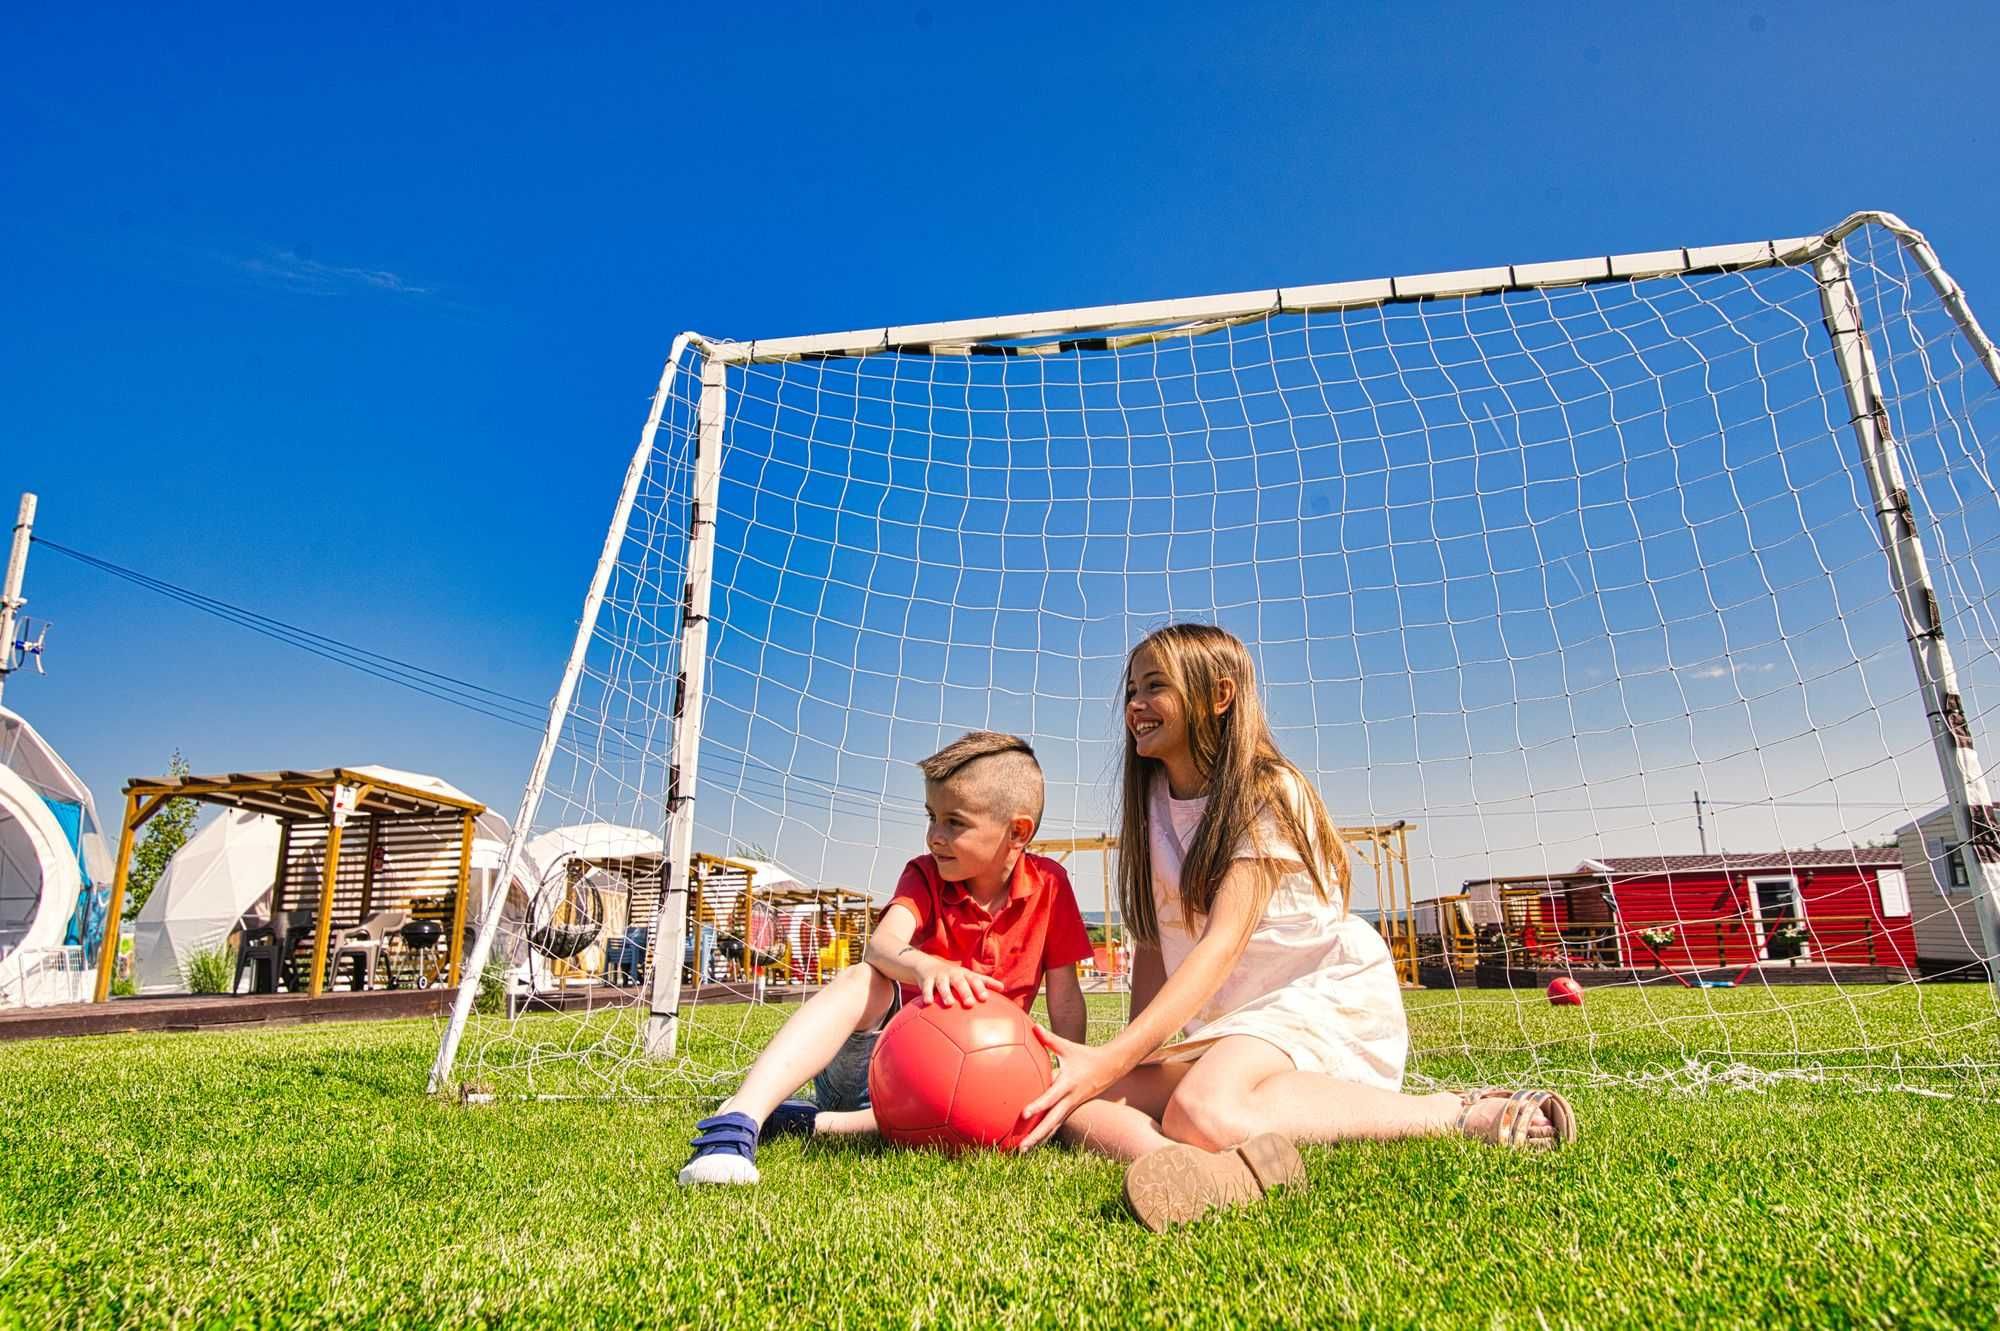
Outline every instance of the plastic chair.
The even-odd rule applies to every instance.
[[[605,957],[606,978],[617,984],[639,985],[642,981],[649,932],[644,926],[633,926],[625,930],[621,938],[613,940],[607,947]]]
[[[328,966],[327,985],[329,989],[336,987],[344,966],[353,962],[353,990],[375,988],[379,970],[383,967],[383,949],[390,935],[399,930],[409,917],[406,910],[386,910],[375,913],[355,927],[341,932],[332,946]]]
[[[278,911],[269,920],[246,920],[238,949],[235,979],[232,984],[232,992],[241,992],[245,970],[251,973],[252,993],[267,994],[276,992],[283,959],[283,941],[289,929],[289,912]]]

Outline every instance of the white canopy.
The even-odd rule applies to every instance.
[[[75,848],[50,802],[77,808],[78,833],[85,860],[95,867],[105,859],[90,791],[47,742],[20,715],[0,707],[0,1006],[30,1005],[74,999],[74,973],[61,969],[68,959],[61,944],[85,883]]]
[[[378,765],[367,765],[346,768],[350,773],[378,779],[391,784],[460,801],[478,803],[469,795],[434,775],[410,772]],[[499,817],[499,825],[505,829],[506,820]]]
[[[659,837],[640,829],[601,823],[591,823],[562,827],[532,838],[525,848],[531,859],[544,871],[551,869],[561,860],[572,857],[595,861],[664,856],[664,844]]]
[[[758,893],[783,888],[805,890],[805,886],[792,872],[773,862],[731,858],[733,863],[751,867],[751,888]]]
[[[185,991],[184,969],[193,953],[222,946],[247,911],[270,892],[275,878],[281,831],[280,819],[236,809],[224,809],[173,855],[135,921],[136,983],[140,993],[168,993]]]

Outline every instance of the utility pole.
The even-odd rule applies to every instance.
[[[1694,808],[1701,854],[1707,854],[1707,846],[1703,813],[1703,807],[1704,801],[1701,793],[1698,789],[1693,792]]]
[[[14,637],[17,611],[26,603],[21,593],[38,497],[32,493],[22,493],[4,580],[0,585],[0,694],[4,694],[7,675],[14,669]]]

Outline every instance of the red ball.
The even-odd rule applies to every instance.
[[[891,1020],[879,1038],[869,1066],[869,1091],[879,1130],[884,1138],[904,1145],[933,1147],[951,1154],[978,1147],[1010,1149],[1018,1145],[1039,1119],[1022,1120],[1020,1111],[1052,1083],[1049,1053],[1034,1036],[1029,1020],[1017,1004],[993,994],[971,1008],[920,1002],[909,1004]]]
[[[1550,982],[1546,991],[1550,1004],[1558,1006],[1582,1006],[1584,1002],[1583,989],[1577,981],[1568,977],[1557,977]]]

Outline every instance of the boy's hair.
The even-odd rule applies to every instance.
[[[1038,829],[1044,806],[1044,777],[1030,743],[1018,736],[992,731],[971,731],[917,764],[927,783],[939,783],[965,772],[976,764],[980,787],[995,807],[1010,810],[1009,816],[1027,815]]]

